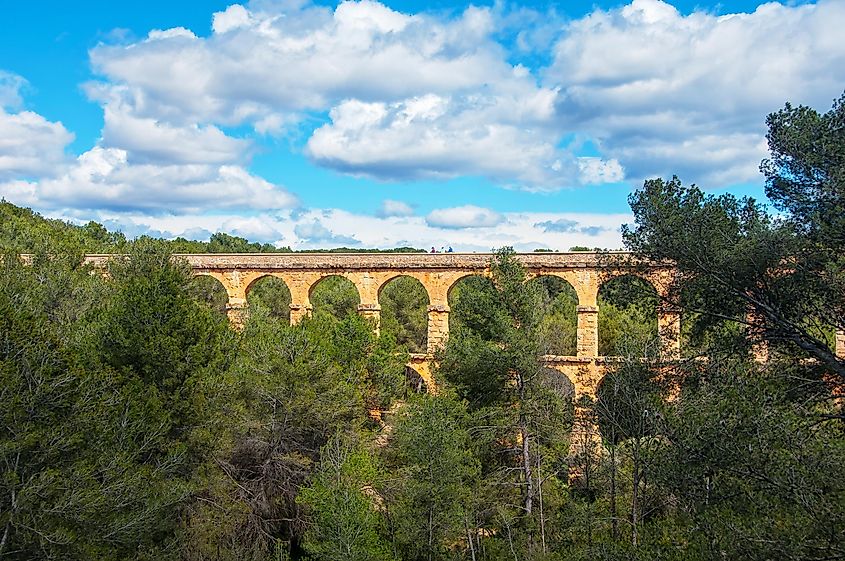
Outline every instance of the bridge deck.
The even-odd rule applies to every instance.
[[[495,254],[489,253],[283,253],[210,254],[176,254],[175,257],[185,259],[194,270],[227,270],[236,269],[259,270],[317,270],[336,269],[349,271],[426,269],[431,270],[485,270]],[[631,266],[638,263],[629,252],[536,252],[515,254],[517,258],[527,269],[574,269]],[[107,254],[91,254],[86,256],[86,261],[95,265],[103,265],[115,256]]]

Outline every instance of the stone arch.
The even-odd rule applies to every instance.
[[[250,278],[248,282],[244,285],[244,294],[248,297],[250,293],[253,289],[255,285],[269,277],[274,277],[280,279],[287,287],[287,282],[285,280],[280,274],[271,272],[258,272]]]
[[[460,282],[465,280],[470,277],[478,277],[487,279],[493,282],[488,271],[462,271],[451,276],[445,291],[445,300],[448,305],[452,300],[454,291],[456,287]]]
[[[662,395],[659,388],[651,381],[646,381],[631,388],[630,383],[620,379],[618,370],[611,369],[598,380],[595,389],[594,411],[598,431],[604,441],[614,445],[631,438],[653,436],[657,428],[649,421],[651,417],[641,414],[650,407],[648,395]]]
[[[307,292],[309,301],[320,284],[328,279],[339,278],[346,280],[353,285],[360,298],[360,292],[359,288],[353,279],[350,279],[348,275],[340,272],[322,273],[316,276],[312,279],[310,281]]]
[[[427,348],[428,309],[430,305],[430,296],[423,282],[417,276],[398,274],[389,277],[380,284],[377,295],[377,303],[380,313],[380,327],[383,332],[387,331],[393,334],[399,344],[404,346],[412,353],[425,353]]]
[[[251,305],[257,300],[269,308],[270,315],[290,322],[292,297],[291,290],[283,276],[273,273],[267,273],[255,277],[245,288],[247,303]]]
[[[567,373],[565,368],[558,367],[557,365],[546,365],[538,371],[540,385],[566,401],[566,408],[569,420],[572,421],[575,413],[576,385],[574,380]]]
[[[413,382],[418,376],[424,385],[425,389],[428,393],[437,393],[436,383],[432,374],[433,364],[427,355],[423,354],[411,354],[409,363],[406,366],[406,374],[409,383]]]
[[[727,320],[722,320],[706,326],[695,325],[701,315],[693,310],[701,309],[700,303],[694,300],[691,287],[688,285],[681,288],[678,295],[679,313],[679,332],[683,358],[692,358],[698,356],[709,344],[717,339],[733,333],[738,337],[744,336],[745,327],[739,322]],[[740,317],[746,312],[744,307],[732,310],[723,310],[726,316],[733,315]],[[694,331],[693,327],[701,327]]]
[[[654,274],[648,271],[643,271],[633,268],[627,269],[623,268],[621,269],[606,269],[598,271],[597,287],[599,291],[600,289],[607,284],[621,278],[627,277],[631,277],[648,284],[654,289],[655,293],[660,294],[660,278]]]
[[[358,310],[362,300],[361,290],[354,280],[343,274],[322,274],[308,286],[308,302],[317,313],[322,309],[328,311],[335,317],[339,318],[347,312]],[[335,294],[324,295],[320,292],[327,286],[329,282],[330,289],[335,289]],[[337,286],[330,287],[331,283]]]
[[[579,298],[576,289],[563,275],[551,273],[533,274],[528,282],[536,284],[539,295],[542,316],[539,323],[541,352],[545,355],[564,356],[575,356],[577,352],[577,311],[579,303]]]
[[[244,289],[254,275],[251,271],[246,273],[238,270],[211,271],[207,270],[195,270],[193,272],[193,276],[206,276],[214,278],[222,285],[226,292],[228,300],[226,306],[226,311],[230,324],[234,329],[239,330],[243,328],[246,320],[246,297]]]
[[[568,373],[565,368],[555,367],[555,365],[545,365],[540,370],[541,376],[550,376],[549,380],[540,379],[543,386],[561,396],[567,396],[574,403],[576,396],[576,384]]]
[[[223,282],[219,276],[208,273],[197,273],[192,275],[189,285],[189,291],[192,297],[208,305],[214,310],[224,316],[226,316],[229,303],[229,295]]]
[[[216,280],[223,289],[229,294],[229,289],[225,277],[221,274],[216,272],[210,271],[191,271],[192,280],[201,277],[209,277]]]
[[[618,354],[617,345],[630,343],[645,344],[657,338],[660,333],[659,322],[658,290],[654,283],[644,276],[631,271],[623,270],[609,272],[603,276],[597,290],[598,306],[598,355],[605,356]],[[623,287],[618,294],[605,294],[625,281],[641,286]],[[647,296],[644,292],[651,293]]]
[[[390,273],[381,279],[377,291],[377,299],[380,300],[384,289],[392,282],[402,277],[406,277],[418,281],[425,291],[427,300],[429,306],[432,302],[432,296],[429,287],[426,283],[426,279],[424,275],[417,274],[409,272],[397,272],[393,273]]]
[[[430,379],[421,372],[419,371],[417,366],[409,363],[405,368],[406,384],[411,391],[415,393],[428,393],[432,390],[429,386]]]
[[[597,271],[585,268],[584,269],[564,270],[548,270],[542,269],[532,270],[527,273],[530,280],[538,277],[551,276],[565,280],[574,290],[578,298],[578,306],[596,306],[596,296],[600,280]]]
[[[446,306],[449,311],[448,326],[449,330],[456,329],[460,324],[460,317],[454,313],[457,307],[460,313],[460,302],[459,302],[461,290],[460,285],[473,282],[477,282],[476,289],[485,290],[489,289],[495,291],[492,279],[486,272],[463,272],[458,276],[456,275],[448,286],[446,293]]]
[[[622,441],[621,435],[619,435],[617,430],[612,430],[606,418],[609,413],[606,400],[608,392],[607,379],[608,381],[607,373],[599,377],[595,385],[594,392],[595,426],[602,441],[615,445]]]

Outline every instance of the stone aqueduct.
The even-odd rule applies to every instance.
[[[380,315],[379,294],[386,284],[397,277],[406,276],[419,280],[428,295],[427,353],[412,355],[410,366],[430,385],[432,354],[447,340],[449,328],[449,292],[461,278],[473,275],[489,275],[490,254],[443,253],[439,254],[411,253],[281,253],[277,254],[185,254],[177,256],[188,261],[194,275],[206,275],[216,278],[226,290],[228,297],[227,312],[230,322],[237,329],[243,327],[250,288],[259,280],[268,276],[280,278],[287,286],[291,294],[290,317],[292,324],[311,314],[311,290],[327,276],[344,276],[353,283],[360,297],[359,312],[378,325]],[[606,366],[613,358],[599,356],[598,331],[598,292],[603,283],[618,276],[634,274],[649,282],[663,302],[671,301],[668,292],[674,273],[672,266],[657,264],[637,265],[630,254],[621,252],[599,254],[580,252],[576,253],[534,253],[517,255],[530,277],[550,275],[562,278],[573,287],[577,296],[577,350],[575,356],[544,356],[545,366],[563,373],[573,385],[576,397],[584,394],[594,396]],[[677,309],[661,304],[658,311],[658,329],[663,351],[668,359],[680,358],[680,315]],[[111,255],[90,255],[85,259],[96,266],[104,266]],[[837,354],[845,357],[845,336],[841,332],[837,336]]]
[[[215,277],[228,293],[227,313],[234,328],[242,327],[247,309],[247,297],[251,287],[266,276],[281,278],[291,293],[290,317],[293,324],[311,313],[311,293],[319,281],[329,276],[344,276],[353,283],[360,297],[359,313],[378,324],[380,315],[379,294],[383,287],[396,277],[407,276],[418,280],[428,293],[427,353],[412,355],[410,366],[430,385],[432,353],[447,340],[449,327],[449,292],[458,280],[471,275],[488,275],[492,254],[358,253],[282,253],[278,254],[184,254],[179,256],[187,261],[194,274]],[[628,253],[534,253],[517,255],[530,277],[549,275],[563,278],[573,287],[578,297],[577,316],[577,350],[575,356],[545,356],[545,365],[564,374],[574,386],[576,395],[594,394],[608,358],[599,356],[597,296],[601,284],[617,276],[634,273],[651,283],[661,297],[665,295],[673,274],[671,267],[654,265],[646,268],[634,267]],[[677,311],[663,308],[658,312],[658,327],[665,351],[673,358],[679,355],[680,316]],[[87,260],[96,265],[104,265],[109,255],[89,255]]]

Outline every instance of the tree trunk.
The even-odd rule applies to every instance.
[[[3,557],[7,542],[13,518],[17,509],[16,494],[16,490],[14,484],[12,486],[10,495],[11,499],[10,503],[11,511],[9,514],[9,519],[4,528],[2,538],[0,538],[0,558]],[[13,467],[14,472],[17,472],[19,468],[20,458],[21,453],[18,450]]]
[[[533,507],[533,478],[530,455],[527,421],[524,413],[525,393],[525,382],[521,373],[517,373],[517,380],[520,410],[518,423],[521,439],[521,449],[523,474],[525,481],[524,502],[523,506],[526,514],[531,515]]]
[[[476,561],[476,556],[473,538],[471,533],[469,524],[466,515],[464,518],[467,537],[470,550],[471,554],[471,560]]]
[[[428,521],[428,557],[429,561],[431,561],[433,556],[433,509],[429,506]]]
[[[617,469],[615,444],[611,443],[610,448],[611,474],[610,472],[610,510],[612,526],[612,539],[617,542],[619,538],[618,516],[617,509],[616,480],[616,473]]]
[[[633,483],[631,505],[632,535],[632,545],[637,548],[638,542],[638,530],[639,508],[639,490],[640,474],[639,455],[638,444],[635,443],[633,447],[633,471],[632,475]]]
[[[522,454],[523,470],[526,483],[524,499],[524,509],[526,513],[530,515],[533,509],[533,477],[530,459],[528,432],[524,416],[521,412],[519,422],[522,441]]]
[[[2,557],[4,552],[8,536],[10,524],[8,521],[4,528],[4,531],[1,539],[0,540],[0,557]]]
[[[544,555],[548,552],[546,551],[545,528],[545,524],[543,502],[542,484],[541,455],[538,448],[537,455],[537,472],[538,480],[537,478],[540,524],[541,540],[542,550]]]

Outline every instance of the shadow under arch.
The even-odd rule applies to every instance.
[[[286,283],[281,277],[272,274],[268,274],[257,278],[246,288],[247,301],[250,307],[257,306],[267,308],[269,315],[282,321],[290,323],[290,306],[292,299],[290,290]]]
[[[694,284],[681,286],[679,299],[680,309],[680,345],[682,358],[691,358],[707,354],[708,349],[740,349],[747,345],[745,326],[738,322],[705,315],[698,311],[702,309],[702,304],[698,290],[709,290],[709,287],[701,287]],[[739,302],[734,306],[727,305],[723,310],[725,316],[742,317],[746,310],[744,302]]]
[[[562,371],[549,366],[545,366],[540,369],[538,374],[539,378],[538,381],[540,386],[564,401],[564,412],[565,418],[560,420],[570,429],[574,421],[575,401],[575,385],[568,375]]]
[[[381,308],[380,319],[380,333],[385,334],[390,334],[394,336],[398,344],[405,346],[410,353],[425,353],[427,348],[428,309],[430,298],[427,290],[420,280],[408,275],[397,275],[384,282],[379,288],[378,301]]]
[[[551,274],[542,274],[534,277],[528,281],[536,288],[538,295],[539,312],[541,316],[539,323],[539,330],[541,354],[561,356],[575,356],[577,351],[577,317],[578,295],[571,283],[563,277]]]
[[[486,324],[488,328],[493,325],[492,318],[498,308],[496,304],[498,298],[496,289],[491,278],[480,274],[467,274],[454,281],[447,291],[447,300],[450,309],[449,320],[449,331],[455,331],[466,325],[483,332]]]
[[[620,354],[620,346],[629,344],[644,345],[652,344],[658,337],[658,294],[654,285],[649,281],[631,272],[606,278],[601,284],[598,291],[598,332],[600,356],[612,356]]]
[[[353,281],[341,275],[327,275],[322,277],[309,287],[309,299],[313,308],[313,315],[326,315],[338,320],[342,319],[351,313],[357,313],[358,307],[361,301],[360,294]]]
[[[407,387],[411,392],[419,394],[425,393],[429,393],[430,389],[425,376],[414,367],[414,365],[405,365],[405,371],[406,383]]]
[[[662,396],[659,386],[652,377],[624,368],[609,369],[596,386],[595,412],[597,425],[602,438],[607,443],[615,446],[626,440],[651,436],[657,431],[652,408],[656,396]],[[648,368],[647,364],[635,368]]]
[[[207,305],[216,312],[225,317],[227,316],[227,307],[229,299],[226,289],[220,280],[215,275],[205,274],[194,274],[188,284],[188,292],[192,298],[202,303]]]

